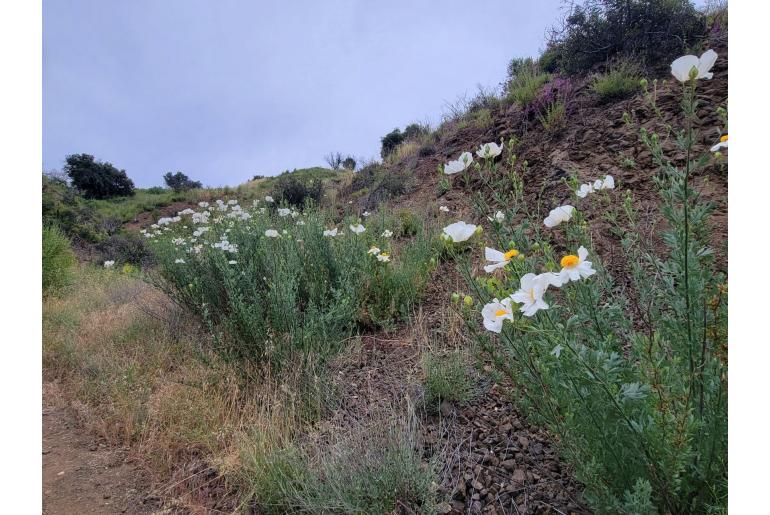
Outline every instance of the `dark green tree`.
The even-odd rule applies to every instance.
[[[163,177],[165,182],[168,187],[177,192],[198,188],[202,188],[202,183],[199,181],[193,181],[185,174],[178,170],[176,173],[167,172]]]
[[[95,160],[93,155],[86,154],[75,154],[66,156],[66,163],[63,170],[70,178],[74,187],[81,191],[86,198],[102,199],[123,196],[130,196],[134,194],[134,185],[124,170],[119,170],[110,163]]]

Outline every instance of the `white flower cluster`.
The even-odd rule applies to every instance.
[[[580,198],[585,198],[589,194],[602,190],[615,188],[614,178],[610,175],[606,175],[603,179],[598,179],[591,183],[582,184],[575,193]]]

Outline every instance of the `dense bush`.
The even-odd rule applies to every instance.
[[[552,31],[546,53],[547,68],[560,70],[570,74],[586,73],[594,66],[617,56],[634,56],[644,59],[650,64],[682,53],[706,34],[705,17],[700,14],[689,0],[647,0],[639,1],[617,0],[584,0],[574,6],[561,27]]]
[[[174,173],[168,172],[162,176],[167,186],[176,192],[184,191],[192,189],[201,188],[203,184],[199,181],[192,181],[187,175],[180,171]]]
[[[147,266],[153,262],[152,256],[152,252],[144,238],[132,233],[126,232],[112,235],[100,243],[98,247],[105,259],[116,261],[120,263],[128,263],[141,266]]]
[[[395,230],[395,223],[390,217],[380,216],[370,220],[363,234],[354,234],[347,226],[358,224],[357,220],[347,220],[337,235],[324,235],[324,230],[333,224],[320,212],[309,210],[304,215],[283,208],[275,213],[260,206],[249,210],[220,203],[206,215],[200,213],[176,222],[171,219],[163,220],[161,225],[170,231],[158,229],[148,233],[155,246],[165,284],[174,298],[228,335],[221,343],[223,351],[240,361],[283,363],[293,354],[327,356],[342,340],[359,326],[386,326],[407,313],[427,279],[432,248],[430,233],[419,226],[417,235],[397,249],[391,247],[393,239],[382,235],[386,229]],[[368,251],[373,246],[378,247],[385,255]]]
[[[380,156],[384,159],[390,155],[404,140],[404,135],[399,128],[395,129],[381,138],[381,151]]]
[[[44,294],[52,293],[60,288],[69,284],[76,261],[68,239],[59,228],[52,226],[47,226],[43,228],[42,239],[42,290]]]
[[[622,60],[611,65],[607,71],[594,77],[591,82],[591,90],[598,95],[600,102],[607,102],[623,98],[628,96],[639,88],[639,84],[640,76],[638,67],[631,62],[626,60]]]
[[[342,162],[341,167],[347,170],[355,170],[357,164],[355,159],[351,156],[347,156]]]
[[[101,216],[97,213],[78,195],[76,191],[65,182],[48,176],[43,176],[42,187],[42,220],[44,226],[56,226],[66,235],[71,238],[93,243],[103,240],[108,234],[108,227]]]
[[[321,198],[323,193],[323,186],[320,179],[302,180],[290,175],[279,178],[274,191],[274,197],[279,200],[294,206],[301,207],[308,201],[318,202]]]
[[[111,163],[96,161],[92,155],[85,154],[67,155],[65,166],[63,170],[70,178],[74,187],[81,191],[86,198],[103,199],[122,196],[129,196],[134,194],[134,184],[127,176],[125,170],[118,170]]]

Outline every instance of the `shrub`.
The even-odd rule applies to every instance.
[[[584,0],[575,6],[565,19],[562,27],[551,31],[547,52],[554,67],[569,74],[578,74],[588,72],[592,66],[606,61],[617,56],[636,56],[652,63],[680,54],[704,36],[706,29],[704,16],[700,14],[689,0],[650,0],[631,2],[624,0]]]
[[[568,79],[556,77],[542,88],[535,100],[531,102],[526,111],[528,113],[534,113],[544,129],[548,132],[554,132],[559,130],[564,127],[571,105],[573,90],[571,81]]]
[[[388,155],[386,159],[386,163],[392,164],[396,163],[416,154],[419,150],[421,146],[417,141],[410,140],[406,140],[400,144],[392,151]]]
[[[473,113],[473,117],[474,125],[478,128],[482,129],[486,129],[490,127],[493,123],[490,109],[486,108],[483,108],[478,110]]]
[[[176,192],[184,191],[192,189],[202,188],[202,183],[199,181],[193,181],[185,174],[180,171],[174,173],[168,172],[162,176],[167,186]]]
[[[225,204],[218,204],[216,216],[195,215],[198,222],[169,223],[170,231],[161,231],[151,239],[159,261],[163,281],[158,281],[178,302],[226,335],[218,345],[224,354],[241,362],[269,362],[278,367],[295,355],[328,357],[348,335],[362,325],[384,326],[407,313],[428,277],[432,240],[425,230],[397,249],[391,249],[392,240],[380,237],[385,228],[396,229],[390,216],[368,221],[366,233],[356,235],[346,228],[358,220],[346,220],[342,233],[335,237],[324,236],[323,231],[332,224],[322,212],[311,209],[296,217],[252,209],[231,209]],[[374,245],[391,254],[391,262],[382,262],[367,252]],[[266,235],[268,229],[277,231],[277,238]],[[209,231],[201,233],[198,227],[207,227]]]
[[[279,178],[274,191],[274,195],[276,199],[291,205],[301,207],[305,205],[307,201],[317,202],[321,199],[323,192],[323,188],[321,179],[301,180],[293,176],[287,176]]]
[[[344,169],[352,171],[355,170],[357,164],[355,159],[351,156],[347,156],[342,162],[342,166]]]
[[[520,223],[493,229],[496,243],[514,241],[523,256],[496,277],[473,278],[469,260],[461,259],[460,270],[485,305],[485,332],[475,318],[467,317],[468,326],[492,362],[513,381],[522,411],[556,435],[565,458],[572,464],[577,479],[586,486],[584,497],[597,513],[709,513],[726,511],[727,487],[727,281],[710,246],[709,219],[712,209],[693,188],[691,174],[705,159],[693,155],[693,146],[701,139],[694,129],[698,107],[694,81],[684,87],[684,128],[677,131],[677,152],[688,157],[679,169],[663,149],[664,138],[640,128],[641,142],[649,149],[660,172],[655,178],[661,197],[661,212],[666,230],[656,239],[639,220],[636,201],[629,191],[621,201],[611,189],[593,193],[579,200],[572,220],[563,222],[557,231],[542,232],[542,216],[518,211],[520,203],[512,202],[508,210]],[[591,246],[594,212],[621,237],[622,252],[627,260],[622,275],[625,286],[620,289]],[[562,269],[567,273],[582,260],[592,262],[593,274],[587,272],[564,283],[548,273]],[[523,285],[525,272],[545,270],[548,292]],[[515,292],[510,321],[497,318],[508,309],[491,299],[505,299]],[[516,303],[526,304],[540,296],[546,303],[521,316]],[[503,323],[499,335],[493,332],[490,321]],[[560,260],[553,249],[565,247],[567,255]],[[490,213],[490,206],[480,205],[479,212]],[[590,210],[581,208],[586,201],[595,205]]]
[[[513,102],[526,109],[537,97],[541,89],[550,79],[550,75],[541,72],[538,66],[529,59],[515,65],[513,61],[509,66],[509,73],[516,73],[510,76],[506,88],[508,101]]]
[[[141,266],[146,266],[153,263],[152,252],[147,243],[145,238],[133,233],[122,233],[112,235],[99,244],[99,249],[106,259],[113,260],[122,263],[129,263]]]
[[[70,283],[73,269],[76,263],[75,257],[71,249],[70,242],[60,229],[54,226],[48,226],[43,228],[42,237],[42,290],[44,294],[52,293]]]
[[[404,140],[404,136],[398,127],[392,131],[384,136],[381,140],[381,151],[380,156],[384,159],[400,145]]]
[[[157,195],[166,193],[167,191],[165,188],[156,186],[157,187],[151,187],[146,189],[146,193],[154,195]]]
[[[638,67],[629,61],[623,60],[613,65],[604,73],[597,75],[591,82],[591,90],[598,95],[600,102],[606,102],[627,97],[639,88],[639,81],[640,77]]]
[[[425,405],[436,410],[442,401],[447,401],[460,404],[467,402],[473,395],[474,388],[468,373],[464,357],[460,352],[454,352],[446,355],[427,354],[423,359],[423,369],[425,376],[424,384],[425,392]]]
[[[86,198],[102,199],[123,196],[129,196],[134,194],[134,184],[127,176],[125,170],[118,170],[111,163],[96,161],[92,155],[85,154],[67,155],[64,171],[70,178],[74,187],[83,192]]]

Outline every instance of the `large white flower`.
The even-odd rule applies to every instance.
[[[504,253],[500,251],[487,247],[485,247],[485,260],[491,263],[484,266],[485,272],[490,273],[495,270],[505,266],[515,257],[519,254],[518,250],[512,249]]]
[[[505,218],[505,214],[502,211],[498,210],[492,218],[492,216],[488,217],[487,216],[488,220],[492,222],[492,221],[500,223],[504,222]]]
[[[338,232],[338,230],[336,227],[330,230],[324,230],[323,232],[323,236],[329,237],[333,237],[337,236]]]
[[[364,226],[360,224],[356,224],[358,225],[350,225],[349,227],[352,232],[356,234],[360,234],[364,232],[366,230]]]
[[[448,207],[444,205],[441,205],[439,208],[440,211],[443,212],[448,212],[450,211]]]
[[[560,206],[551,210],[548,216],[544,220],[544,225],[547,227],[552,228],[559,225],[561,223],[570,220],[573,214],[575,208],[570,205],[563,205],[565,206]]]
[[[476,153],[477,156],[481,158],[492,158],[497,156],[501,154],[503,147],[494,142],[492,142],[481,145],[479,149]]]
[[[273,203],[274,201],[273,197],[269,195],[268,195],[264,197],[264,200],[269,203]]]
[[[671,72],[674,77],[681,82],[686,82],[690,80],[692,70],[695,69],[697,73],[694,79],[711,79],[714,74],[710,71],[717,59],[718,55],[715,51],[710,49],[703,53],[699,58],[694,55],[687,55],[680,57],[671,63]]]
[[[718,143],[711,147],[711,152],[716,152],[723,148],[728,148],[728,136],[729,135],[725,134],[724,135],[720,137],[720,139]]]
[[[378,255],[381,251],[381,249],[375,246],[373,246],[368,250],[367,254],[374,255]]]
[[[528,273],[521,277],[520,284],[520,289],[511,296],[512,300],[520,304],[520,310],[525,316],[532,317],[539,309],[548,309],[549,305],[544,301],[543,296],[551,283],[553,274],[548,273],[536,275],[533,273]]]
[[[589,194],[594,192],[594,186],[591,184],[585,183],[587,184],[581,184],[581,185],[578,190],[575,191],[576,195],[580,198],[584,198]]]
[[[468,224],[463,221],[459,221],[449,225],[443,229],[443,233],[447,235],[451,240],[453,242],[457,243],[467,241],[475,233],[477,226],[472,224]]]
[[[471,153],[466,151],[461,154],[457,160],[451,161],[445,164],[444,169],[444,174],[450,175],[458,173],[464,171],[473,162],[473,158]]]
[[[292,210],[288,208],[278,208],[277,212],[280,217],[284,217],[289,216],[292,212]]]
[[[279,236],[279,234],[277,230],[273,229],[269,229],[265,231],[264,235],[267,237],[269,237],[274,238]]]
[[[388,252],[382,252],[376,255],[376,257],[378,261],[383,262],[389,262],[390,260],[390,256]]]
[[[582,246],[578,248],[578,255],[567,255],[562,258],[560,263],[562,267],[561,271],[557,274],[552,274],[551,284],[558,287],[571,281],[578,281],[582,278],[587,278],[596,273],[592,266],[592,262],[586,260],[588,253],[587,249]]]
[[[393,232],[390,230],[386,230],[388,229],[384,230],[381,236],[385,238],[389,238],[393,236]]]
[[[615,185],[613,176],[609,175],[605,175],[604,179],[598,179],[594,182],[593,186],[594,190],[614,189]]]
[[[513,320],[513,316],[511,304],[512,300],[511,297],[507,297],[500,302],[497,298],[494,298],[492,302],[485,305],[482,310],[483,324],[486,329],[495,333],[499,333],[501,332],[504,320]]]

